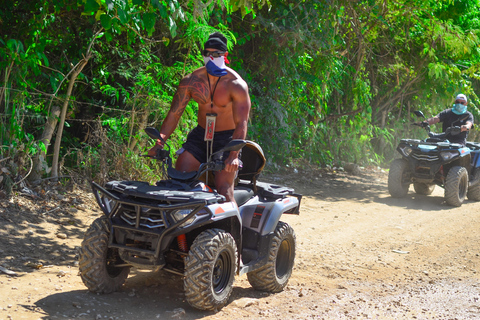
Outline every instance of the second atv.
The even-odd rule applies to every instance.
[[[452,206],[461,206],[466,198],[475,201],[480,201],[480,144],[473,142],[467,142],[466,146],[456,143],[450,143],[447,138],[460,132],[460,126],[449,127],[444,133],[437,134],[433,133],[428,125],[422,125],[427,131],[430,137],[424,140],[410,139],[402,139],[396,149],[403,157],[395,160],[391,163],[388,179],[388,189],[391,196],[397,198],[406,196],[410,185],[413,184],[416,194],[428,195],[433,192],[435,184],[445,189],[444,196],[446,203]],[[415,111],[415,115],[426,118],[421,111]]]

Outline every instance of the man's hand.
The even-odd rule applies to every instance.
[[[239,168],[240,164],[240,160],[238,158],[238,153],[236,152],[230,152],[230,153],[229,157],[225,160],[225,166],[224,170],[227,172],[236,172]]]
[[[429,126],[429,125],[428,121],[423,121],[418,124],[423,128],[425,128]]]
[[[424,128],[428,127],[428,125],[429,125],[427,121],[423,121],[421,122],[414,122],[413,124],[421,127]]]
[[[147,156],[156,157],[157,155],[157,150],[162,150],[163,148],[163,142],[162,144],[161,140],[157,140],[155,146],[150,149],[147,154],[149,155]]]
[[[467,131],[469,131],[471,128],[472,130],[473,124],[471,121],[466,121],[466,124],[461,126],[461,130],[462,132]]]

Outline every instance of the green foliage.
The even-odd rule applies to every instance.
[[[396,1],[364,0],[360,1],[226,0],[207,1],[189,0],[184,1],[98,0],[29,1],[7,1],[0,15],[0,159],[18,156],[25,159],[16,172],[28,171],[28,158],[44,152],[49,160],[48,145],[41,143],[44,127],[54,108],[62,105],[72,69],[90,49],[93,55],[75,83],[67,115],[68,127],[62,140],[61,156],[66,170],[75,170],[83,176],[103,180],[111,177],[156,180],[159,168],[137,154],[146,152],[152,143],[142,132],[146,126],[160,126],[168,111],[178,83],[185,75],[202,66],[200,49],[210,33],[221,30],[228,38],[231,66],[248,82],[252,104],[248,138],[260,142],[270,161],[282,164],[298,164],[306,161],[317,166],[345,162],[354,162],[364,165],[385,163],[394,157],[396,145],[400,138],[424,136],[410,127],[412,110],[419,109],[432,116],[450,105],[455,95],[461,92],[470,96],[469,109],[480,119],[480,5],[477,0],[455,1],[400,0]],[[173,152],[180,147],[189,131],[196,125],[197,104],[191,102],[169,142]]]

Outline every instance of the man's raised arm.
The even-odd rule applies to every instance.
[[[234,87],[232,91],[232,109],[233,117],[235,124],[235,129],[232,138],[235,139],[245,139],[247,134],[247,130],[250,108],[251,110],[251,103],[248,91],[248,86],[244,80],[237,82]]]
[[[160,130],[160,134],[164,140],[167,140],[173,132],[177,126],[182,115],[187,105],[191,98],[190,87],[190,76],[187,76],[181,80],[176,92],[173,98],[171,106],[169,111],[166,117],[163,122]]]

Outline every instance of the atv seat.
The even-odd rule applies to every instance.
[[[243,148],[241,157],[243,164],[238,172],[237,183],[234,190],[234,197],[238,206],[240,206],[250,199],[255,194],[257,179],[264,167],[266,160],[264,156],[263,151],[259,145],[252,141],[247,141],[247,144]],[[237,184],[241,181],[241,185]]]
[[[254,193],[253,189],[248,187],[242,186],[236,186],[234,190],[234,198],[238,206],[240,206],[247,202],[249,199],[253,197]]]
[[[266,161],[262,148],[256,143],[252,141],[247,140],[247,144],[243,147],[241,159],[242,159],[243,165],[238,172],[238,179],[250,182],[252,184],[252,188],[256,191],[256,183],[259,176],[265,165]]]

